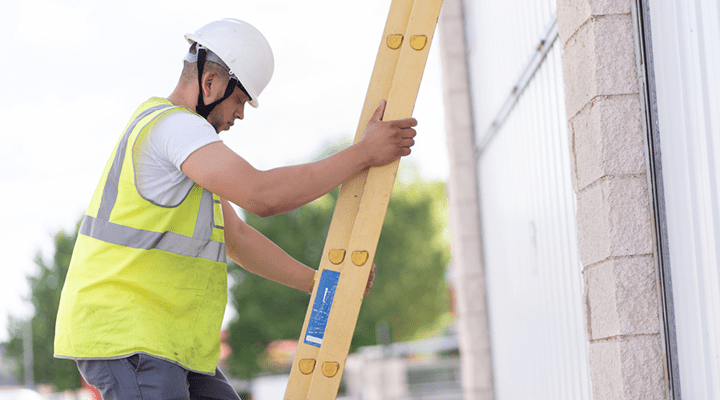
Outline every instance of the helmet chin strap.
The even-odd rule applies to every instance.
[[[236,85],[233,81],[240,83],[236,80],[231,79],[228,83],[223,97],[210,104],[205,105],[203,97],[202,78],[206,56],[206,49],[198,45],[197,54],[197,69],[199,90],[198,99],[196,107],[196,112],[204,118],[206,119],[211,111],[219,104],[230,96],[233,92]],[[240,88],[245,91],[243,87]]]

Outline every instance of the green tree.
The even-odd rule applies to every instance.
[[[28,282],[31,288],[31,294],[27,300],[34,306],[34,315],[31,319],[25,320],[10,317],[10,339],[6,344],[9,357],[15,360],[18,366],[18,374],[20,381],[24,381],[23,362],[23,342],[24,330],[29,322],[32,328],[33,372],[35,383],[53,384],[58,390],[75,389],[80,387],[80,376],[74,362],[70,360],[62,360],[53,358],[53,349],[55,324],[60,295],[66,276],[77,234],[69,234],[64,231],[60,231],[54,237],[55,252],[51,263],[46,263],[39,252],[34,261],[38,268],[35,274],[28,276]]]
[[[445,277],[445,269],[449,261],[449,243],[445,236],[447,205],[444,182],[424,182],[418,178],[409,183],[399,182],[395,185],[378,244],[375,259],[378,269],[371,294],[363,302],[353,340],[353,347],[376,344],[376,327],[383,322],[389,324],[391,341],[405,341],[419,338],[421,333],[432,329],[437,322],[449,312],[449,297]]]
[[[444,274],[449,258],[449,244],[445,237],[447,203],[444,182],[427,182],[403,169],[393,191],[375,257],[379,269],[370,295],[365,298],[358,320],[351,348],[377,344],[376,331],[379,325],[389,326],[392,341],[411,340],[428,331],[436,324],[447,319],[449,304]],[[268,344],[274,340],[287,339],[298,340],[309,301],[309,295],[260,278],[231,263],[230,269],[234,284],[231,290],[231,301],[238,314],[229,327],[230,335],[229,342],[234,351],[229,361],[230,373],[236,376],[250,377],[262,370],[259,360]],[[338,192],[335,191],[305,206],[291,212],[267,218],[261,218],[245,212],[245,221],[276,243],[293,257],[315,269],[319,264]]]

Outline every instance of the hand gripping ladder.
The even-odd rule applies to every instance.
[[[368,278],[398,167],[399,159],[389,164],[359,172],[342,185],[333,215],[314,286],[284,398],[288,400],[327,400],[336,398]],[[443,0],[393,0],[390,9],[355,138],[356,142],[360,140],[367,124],[381,100],[387,99],[384,121],[411,117]]]

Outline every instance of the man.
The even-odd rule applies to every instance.
[[[238,399],[217,366],[220,344],[219,331],[227,299],[226,256],[251,272],[299,290],[312,291],[315,270],[296,261],[238,217],[230,202],[262,217],[289,211],[324,195],[356,173],[371,166],[382,165],[409,154],[415,134],[415,119],[381,122],[386,103],[380,103],[361,141],[321,161],[260,172],[223,144],[217,135],[244,117],[245,103],[257,108],[259,96],[271,78],[274,64],[271,48],[259,31],[243,21],[227,19],[210,23],[186,38],[191,44],[178,85],[167,99],[153,98],[142,104],[132,117],[109,160],[83,220],[61,298],[55,337],[55,357],[75,359],[84,378],[101,391],[104,399]],[[369,278],[366,294],[372,284],[374,271]]]

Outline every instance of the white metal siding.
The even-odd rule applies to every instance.
[[[483,141],[485,133],[521,74],[537,46],[539,40],[550,22],[554,20],[556,0],[519,0],[483,1],[465,0],[467,20],[468,52],[474,107],[474,116],[477,138],[479,142]]]
[[[680,385],[683,399],[720,399],[720,238],[720,81],[720,7],[717,0],[650,0],[649,4],[659,127],[661,159],[672,285]]]
[[[517,85],[554,18],[555,0],[514,0],[498,2],[466,2],[469,46],[469,60],[475,129],[479,144],[484,144],[478,162],[481,218],[495,396],[496,400],[574,400],[591,398],[588,362],[588,348],[583,325],[581,264],[578,255],[575,216],[575,196],[570,182],[569,149],[559,42],[554,45],[510,113],[496,126],[498,114]]]

